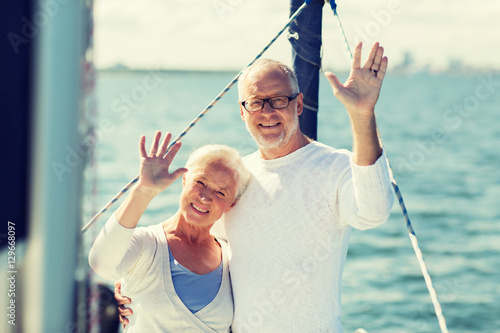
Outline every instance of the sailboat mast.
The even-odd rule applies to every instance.
[[[292,46],[292,56],[293,68],[297,76],[300,89],[304,96],[304,108],[302,113],[299,117],[301,130],[304,134],[313,139],[317,140],[317,126],[319,91],[319,75],[321,67],[322,25],[322,11],[325,0],[311,0],[311,2],[300,16],[290,25],[289,40]],[[295,12],[297,8],[303,4],[303,0],[291,0],[290,7],[291,15]]]

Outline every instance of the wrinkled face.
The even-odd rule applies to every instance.
[[[288,107],[284,109],[274,109],[270,107],[269,103],[265,103],[264,107],[261,111],[249,112],[242,106],[240,106],[241,117],[245,122],[248,130],[257,143],[260,149],[273,149],[285,146],[289,143],[294,135],[298,135],[299,131],[299,125],[298,116],[302,111],[302,93],[297,98],[291,101]],[[247,100],[253,98],[265,99],[280,96],[291,96],[296,92],[292,89],[288,75],[278,68],[267,67],[256,73],[252,72],[244,79],[241,100]]]
[[[237,188],[237,183],[235,179],[235,171],[221,163],[216,161],[208,164],[190,168],[183,178],[183,189],[180,199],[180,210],[182,215],[188,223],[198,227],[209,227],[219,219],[225,211],[229,210],[234,204]]]

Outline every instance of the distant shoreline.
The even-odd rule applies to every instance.
[[[500,75],[500,69],[480,68],[474,68],[470,67],[451,69],[442,70],[416,69],[396,67],[388,72],[391,75],[401,76],[412,75],[436,75],[459,76],[492,75]],[[135,68],[129,68],[125,66],[115,66],[117,67],[97,68],[97,72],[102,73],[143,73],[154,72],[158,73],[191,74],[231,74],[235,76],[239,73],[239,70],[227,70],[191,69],[173,69],[163,68],[159,69]],[[341,76],[347,76],[349,71],[343,70],[335,70],[326,68],[321,71],[331,71]]]

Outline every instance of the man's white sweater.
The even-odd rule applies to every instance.
[[[225,214],[223,221],[230,247],[229,259],[235,311],[232,327],[232,332],[342,332],[340,295],[342,275],[351,227],[362,229],[374,228],[388,219],[394,198],[384,155],[373,165],[364,167],[355,165],[351,160],[351,153],[346,150],[337,150],[317,142],[313,142],[289,155],[274,160],[262,160],[259,151],[244,158],[245,164],[253,176],[247,189],[236,206]]]

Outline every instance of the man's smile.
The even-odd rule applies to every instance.
[[[260,127],[267,128],[274,128],[280,125],[282,123],[278,122],[273,122],[275,123],[263,123],[259,124]]]

